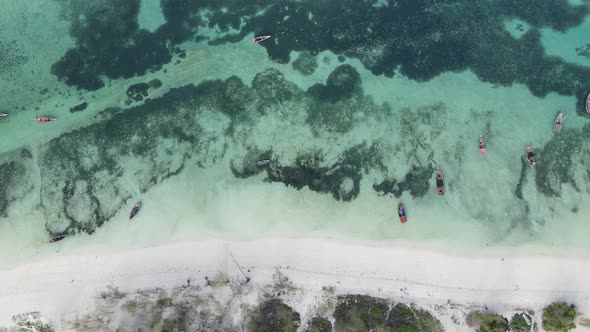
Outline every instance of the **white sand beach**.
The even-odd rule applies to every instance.
[[[512,255],[509,251],[491,250],[477,254],[457,255],[408,245],[394,246],[307,239],[274,238],[249,241],[215,240],[172,243],[158,246],[125,250],[77,251],[65,250],[52,256],[5,271],[0,276],[0,324],[8,323],[12,315],[30,311],[39,311],[51,320],[59,331],[65,320],[92,310],[97,295],[109,285],[118,287],[124,291],[157,287],[172,288],[191,280],[193,284],[204,283],[206,276],[212,277],[221,270],[233,279],[243,279],[231,257],[233,255],[253,284],[264,285],[270,283],[277,268],[308,296],[320,293],[325,286],[334,287],[337,293],[367,294],[425,306],[453,303],[486,306],[500,313],[526,308],[540,312],[542,307],[557,299],[576,304],[578,311],[587,313],[589,309],[590,285],[586,277],[590,274],[590,259],[561,255],[520,254]],[[439,317],[448,331],[468,329],[452,323],[449,318]],[[303,316],[310,300],[303,296],[298,303],[292,304]]]

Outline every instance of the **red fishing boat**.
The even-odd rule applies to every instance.
[[[485,142],[482,135],[480,135],[479,144],[479,149],[482,154],[485,154],[487,151],[485,144]]]
[[[440,196],[443,196],[444,194],[445,189],[444,185],[444,181],[442,173],[439,168],[438,170],[437,168],[436,175],[436,183],[437,191]]]
[[[49,122],[56,121],[56,118],[54,118],[46,116],[36,116],[36,121],[46,123],[44,122]]]

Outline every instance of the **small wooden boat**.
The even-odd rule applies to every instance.
[[[263,166],[268,165],[270,164],[270,160],[266,159],[265,160],[261,160],[257,161],[257,166]]]
[[[6,117],[9,115],[5,113],[0,113],[0,118],[2,117]]]
[[[141,202],[137,202],[134,206],[130,214],[129,219],[130,220],[135,217],[140,210],[142,205],[141,206]]]
[[[404,223],[407,221],[407,216],[405,212],[405,210],[402,203],[400,202],[398,205],[398,215],[400,219],[401,222]]]
[[[585,108],[586,113],[590,113],[590,94],[589,93],[586,99]]]
[[[272,35],[261,35],[263,36],[259,36],[252,38],[252,42],[254,43],[258,43],[266,40],[272,37],[270,36]]]
[[[563,121],[564,119],[563,112],[560,111],[557,116],[554,122],[554,125],[553,129],[554,133],[555,133],[559,134],[563,126]]]
[[[536,156],[535,158],[534,152],[530,144],[527,144],[526,148],[525,157],[529,166],[534,167],[535,167],[537,161],[536,160]]]
[[[37,116],[36,119],[39,122],[47,122],[56,121],[56,118],[54,118],[46,116],[40,116],[42,117]]]
[[[48,241],[52,243],[55,242],[62,240],[70,235],[66,234],[60,234],[62,235],[58,235],[53,237]]]
[[[444,194],[444,181],[442,173],[439,168],[438,170],[437,168],[436,175],[436,181],[437,191],[440,196],[443,196]]]
[[[483,135],[480,135],[479,144],[479,149],[482,154],[485,154],[487,151],[484,140],[482,136]]]

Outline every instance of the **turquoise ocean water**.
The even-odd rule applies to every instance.
[[[63,247],[148,245],[167,241],[213,237],[248,238],[272,236],[340,238],[387,243],[435,243],[457,248],[528,245],[586,248],[590,228],[590,124],[582,105],[590,89],[590,14],[588,4],[554,0],[539,5],[533,1],[276,1],[249,1],[239,6],[221,1],[69,1],[38,0],[26,2],[4,1],[0,37],[0,111],[10,115],[0,119],[0,249],[14,259]],[[539,162],[533,170],[524,161],[525,145],[532,144]],[[437,196],[434,176],[438,167],[444,173],[446,194]],[[557,135],[551,130],[558,111],[565,112],[564,129]],[[395,211],[399,201],[406,206],[409,222],[401,225]],[[138,200],[144,207],[130,223],[128,213]],[[35,115],[55,116],[56,122],[37,123]],[[251,43],[251,37],[268,34],[273,37],[261,43]],[[487,154],[478,152],[479,135],[486,139]],[[59,243],[48,243],[50,237],[69,236]],[[260,167],[256,161],[268,159],[270,164]]]

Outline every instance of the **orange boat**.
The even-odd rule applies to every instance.
[[[404,223],[407,221],[407,216],[405,212],[405,210],[402,203],[399,203],[398,206],[398,215],[400,219],[401,222]]]
[[[590,113],[590,95],[589,93],[586,99],[585,110],[588,113]]]

